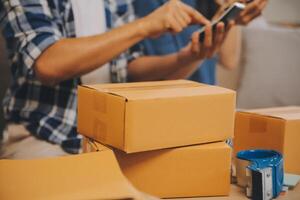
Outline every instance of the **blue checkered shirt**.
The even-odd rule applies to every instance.
[[[8,123],[15,123],[24,124],[29,131],[34,135],[39,138],[61,146],[64,150],[70,153],[76,153],[80,150],[81,136],[77,134],[76,128],[77,120],[77,85],[80,84],[80,79],[76,78],[64,81],[52,87],[44,85],[38,80],[34,73],[33,66],[36,60],[44,50],[54,43],[63,38],[70,38],[75,37],[74,19],[70,0],[1,0],[0,7],[0,21],[7,44],[11,66],[12,81],[10,86],[3,101],[5,116]],[[109,28],[117,27],[134,19],[134,12],[131,4],[133,0],[105,0],[106,14],[107,23]],[[133,54],[129,51],[122,54],[110,63],[112,82],[122,82],[126,81],[126,67]]]

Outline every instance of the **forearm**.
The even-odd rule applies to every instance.
[[[195,61],[192,63],[190,63],[184,66],[183,66],[179,69],[170,74],[165,78],[169,80],[182,79],[186,79],[190,77],[198,68],[202,61]]]
[[[77,38],[63,39],[57,42],[44,51],[37,60],[34,67],[37,75],[45,83],[52,84],[71,78],[80,76],[97,68],[108,62],[133,45],[141,40],[145,37],[140,26],[139,21],[135,22],[131,23],[115,29],[109,32],[99,35],[89,37]]]
[[[241,31],[240,27],[236,26],[229,31],[227,37],[224,42],[220,50],[220,54],[219,52],[220,58],[220,63],[224,68],[228,69],[232,69],[236,68],[240,60],[241,44]]]
[[[170,80],[179,79],[186,79],[189,77],[196,71],[203,60],[204,59],[203,54],[196,54],[196,56],[195,57],[195,52],[193,52],[191,45],[190,45],[185,48],[181,49],[181,51],[177,53],[178,57],[178,64],[180,67],[173,71],[164,78]],[[197,42],[198,44],[198,40],[197,38]],[[193,56],[190,55],[192,54]]]
[[[145,56],[138,58],[131,62],[128,66],[128,74],[130,81],[148,81],[161,80],[165,79],[168,75],[179,68],[178,63],[177,54],[175,53],[173,54],[162,56]]]
[[[178,53],[168,55],[164,56],[149,56],[141,57],[131,62],[128,67],[128,72],[130,81],[152,81],[157,80],[178,79],[183,79],[188,77],[196,70],[199,65],[201,61],[193,59],[187,59],[183,57]]]

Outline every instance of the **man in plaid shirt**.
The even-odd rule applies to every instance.
[[[68,153],[76,153],[80,152],[81,137],[77,134],[76,129],[77,86],[80,82],[81,76],[96,69],[106,63],[110,63],[112,81],[126,81],[126,74],[119,70],[120,64],[127,69],[129,78],[136,80],[159,80],[167,78],[181,78],[187,76],[193,72],[204,58],[212,56],[222,43],[227,33],[224,29],[224,24],[219,23],[212,41],[212,32],[209,21],[192,8],[177,0],[171,0],[147,16],[132,22],[128,21],[133,14],[131,0],[105,0],[106,16],[109,31],[102,34],[87,37],[75,38],[74,17],[70,0],[1,0],[0,7],[0,21],[7,44],[11,64],[12,82],[4,100],[4,109],[7,122],[7,127],[5,131],[5,139],[1,146],[0,158],[29,158],[64,155]],[[204,44],[199,43],[199,33],[194,33],[190,44],[179,52],[169,55],[160,57],[156,56],[144,56],[134,59],[131,53],[124,53],[131,47],[147,37],[154,37],[167,32],[178,33],[192,23],[203,24],[207,25]]]

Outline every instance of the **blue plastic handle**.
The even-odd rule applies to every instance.
[[[282,190],[284,176],[283,163],[283,159],[282,155],[278,152],[273,150],[264,150],[258,149],[260,150],[251,150],[241,151],[237,153],[237,158],[243,160],[249,161],[251,163],[248,167],[250,170],[257,171],[265,168],[270,167],[272,168],[273,184],[273,197],[275,198],[279,195]]]

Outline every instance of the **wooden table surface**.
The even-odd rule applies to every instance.
[[[231,191],[229,196],[225,197],[211,197],[193,198],[182,198],[176,200],[249,200],[245,195],[243,188],[241,188],[235,185],[231,185]],[[299,184],[292,190],[290,190],[284,195],[279,196],[276,200],[300,200],[300,184]]]

